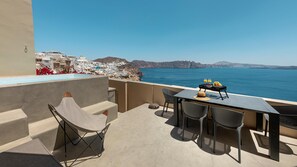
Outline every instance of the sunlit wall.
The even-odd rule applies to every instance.
[[[31,0],[1,0],[0,3],[0,76],[30,75],[35,75],[34,35],[33,30],[32,5]]]

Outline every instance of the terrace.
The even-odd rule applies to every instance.
[[[181,140],[181,129],[173,126],[172,117],[173,113],[169,112],[160,117],[161,109],[152,110],[148,108],[148,104],[144,104],[140,106],[119,115],[118,119],[112,122],[105,140],[105,150],[100,158],[94,156],[90,151],[77,162],[75,166],[106,166],[110,167],[117,166],[162,166],[166,167],[179,166],[240,166],[295,166],[297,163],[296,155],[297,147],[296,145],[297,139],[281,136],[281,146],[280,162],[269,159],[268,155],[268,138],[263,136],[263,133],[250,129],[244,127],[243,134],[242,157],[241,165],[236,161],[237,157],[236,136],[234,133],[225,130],[219,131],[217,143],[217,150],[216,155],[212,153],[213,140],[211,135],[206,135],[204,139],[202,150],[197,144],[195,138],[199,132],[196,122],[190,122],[189,129],[186,130],[185,141]],[[54,153],[63,165],[64,155],[64,150],[62,148]]]
[[[181,141],[181,127],[175,127],[173,113],[169,113],[163,117],[160,116],[162,108],[155,110],[147,109],[147,103],[153,103],[164,104],[164,99],[161,89],[168,88],[178,91],[189,88],[175,86],[163,85],[151,83],[116,80],[114,79],[109,81],[109,85],[116,88],[116,100],[119,106],[119,111],[123,113],[119,117],[113,124],[121,124],[120,127],[132,126],[131,129],[124,130],[123,140],[119,140],[119,145],[129,145],[125,149],[126,154],[135,153],[126,159],[136,163],[151,162],[147,165],[154,164],[157,166],[179,166],[185,164],[188,166],[206,163],[203,166],[218,166],[225,162],[227,165],[238,166],[237,157],[236,134],[224,129],[218,129],[218,146],[216,154],[213,154],[211,149],[213,145],[212,135],[207,135],[204,129],[205,136],[202,148],[198,147],[195,138],[199,133],[199,127],[197,122],[192,121],[187,132],[185,141]],[[242,149],[242,166],[249,166],[253,164],[256,166],[269,165],[294,166],[296,163],[296,141],[297,134],[295,130],[290,129],[280,126],[280,158],[279,162],[269,159],[269,138],[264,136],[264,132],[260,131],[256,131],[256,113],[249,111],[245,111],[245,116],[244,120],[245,126],[242,133],[243,142]],[[296,105],[296,102],[291,102],[274,99],[262,98],[272,106],[287,105]],[[149,147],[160,151],[147,151],[142,158],[136,158],[133,161],[133,157],[139,157],[139,153],[143,151],[134,151],[130,150],[130,144],[141,150],[144,147]],[[124,140],[125,135],[128,135],[128,141]],[[123,118],[132,120],[122,121]],[[133,136],[134,139],[130,140],[129,136]],[[143,143],[143,147],[136,145]],[[151,156],[146,156],[148,154]]]
[[[177,91],[190,88],[150,83],[111,79],[109,79],[109,86],[116,89],[109,88],[109,100],[117,104],[118,111],[118,118],[114,117],[108,130],[105,138],[104,151],[98,149],[94,150],[102,155],[98,157],[89,149],[72,165],[77,166],[98,166],[102,165],[107,166],[194,166],[198,165],[209,166],[252,166],[295,166],[297,163],[296,155],[297,131],[280,126],[280,148],[279,161],[272,160],[269,156],[269,138],[264,136],[264,131],[256,131],[256,115],[254,112],[246,111],[244,121],[245,125],[242,132],[242,162],[238,164],[237,157],[236,133],[218,127],[218,137],[216,143],[216,153],[212,153],[213,143],[213,138],[212,133],[207,134],[205,128],[203,134],[203,148],[199,147],[197,143],[197,137],[201,140],[199,136],[199,124],[191,119],[189,125],[185,132],[185,138],[183,141],[181,135],[182,129],[175,126],[172,106],[164,116],[160,116],[162,111],[162,106],[158,109],[149,109],[147,104],[152,103],[163,104],[164,98],[161,90],[164,88],[169,88]],[[64,148],[61,143],[62,134],[60,129],[51,117],[47,114],[46,118],[38,118],[40,120],[35,123],[33,119],[39,117],[45,117],[43,112],[34,111],[35,118],[32,115],[32,111],[28,112],[28,109],[24,109],[29,121],[29,135],[23,139],[13,141],[0,147],[1,151],[5,151],[34,139],[37,137],[63,166],[66,159],[69,165],[85,145],[82,143],[76,146],[68,145],[67,158],[64,157]],[[69,84],[67,87],[73,90],[79,103],[82,99],[82,96],[87,96],[99,86],[101,94],[106,90],[106,77],[93,77],[71,81],[58,81],[51,83],[43,83],[48,87],[55,88],[50,84]],[[296,105],[296,102],[291,102],[272,99],[264,99],[272,105]],[[85,94],[83,91],[79,97],[74,88],[78,85],[84,88],[83,84],[89,84],[93,85]],[[43,84],[35,84],[36,96],[42,96],[40,90]],[[83,105],[95,103],[88,98]],[[55,95],[58,92],[62,92],[63,87],[58,90],[52,90]],[[0,161],[4,163],[8,160],[0,156]],[[92,140],[95,136],[89,135],[86,140]],[[48,101],[40,100],[44,104],[53,99],[49,98]],[[96,140],[93,146],[97,146],[100,140]],[[96,80],[100,81],[99,84],[92,84]],[[12,128],[19,128],[15,123]],[[211,125],[211,118],[207,121]],[[91,94],[94,98],[96,94]]]

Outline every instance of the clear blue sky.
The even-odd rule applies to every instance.
[[[191,60],[206,63],[213,63],[221,60],[234,62],[284,65],[297,65],[297,0],[178,0],[33,0],[33,13],[36,52],[45,51],[61,51],[68,55],[83,55],[90,59],[111,56],[121,57],[130,60],[169,61],[176,60]]]

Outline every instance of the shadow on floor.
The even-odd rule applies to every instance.
[[[265,137],[264,135],[261,135],[257,133],[252,133],[254,134],[256,139],[259,146],[260,147],[265,149],[269,149],[269,137]],[[288,154],[292,154],[297,155],[295,154],[294,154],[293,150],[288,146],[289,144],[290,143],[285,143],[281,141],[280,140],[279,149],[280,153]]]
[[[161,117],[166,118],[164,119],[169,119],[173,116],[173,112],[169,111],[165,112],[164,113],[162,117],[161,115],[163,111],[161,110],[157,110],[156,112],[155,110],[155,115]]]
[[[201,138],[199,135],[199,121],[189,120],[189,127],[185,129],[185,133],[184,140],[182,140],[182,122],[180,118],[180,127],[174,127],[170,133],[171,137],[179,141],[186,142],[192,141],[196,143],[199,148],[208,153],[213,154],[213,146],[212,125],[212,121],[208,119],[208,126],[210,131],[210,135],[206,133],[206,129],[204,126],[203,133],[203,139],[202,149],[200,146],[200,142]],[[242,144],[241,149],[247,152],[266,158],[270,158],[269,155],[258,152],[257,145],[260,147],[269,150],[269,138],[257,133],[253,133],[250,129],[244,127],[242,130]],[[216,151],[215,155],[221,155],[226,153],[231,157],[237,161],[237,157],[232,157],[229,153],[232,147],[236,149],[238,148],[237,143],[237,137],[236,132],[225,129],[218,127],[217,132]],[[280,141],[280,153],[296,155],[293,151],[288,145],[294,146],[296,144],[286,143]],[[165,112],[163,117],[169,119],[165,123],[169,125],[174,126],[175,124],[173,114],[173,112]],[[155,111],[156,116],[161,116],[162,110]],[[256,141],[252,140],[255,135]],[[198,144],[197,144],[197,136],[198,138]]]
[[[24,167],[22,166],[38,167],[42,166],[49,167],[60,167],[61,165],[54,156],[52,156],[39,139],[34,139],[28,142],[12,148],[4,152],[0,153],[0,166],[3,167]]]
[[[26,153],[10,152],[4,152],[0,154],[0,161],[1,167],[19,167],[24,166],[24,167],[28,166],[33,167],[38,167],[42,166],[47,167],[61,167],[61,165],[56,161],[54,159],[51,155],[39,154]]]
[[[154,114],[159,117],[162,117],[162,118],[167,119],[167,121],[165,123],[169,125],[174,126],[175,124],[174,120],[173,113],[172,111],[164,112],[164,113],[163,117],[162,116],[161,116],[162,110],[156,110]]]
[[[186,142],[192,142],[196,143],[199,148],[208,153],[214,154],[217,155],[221,155],[227,153],[228,153],[231,151],[230,146],[227,145],[227,144],[219,142],[219,138],[217,139],[216,146],[216,151],[217,152],[213,153],[213,143],[212,136],[207,134],[206,131],[206,129],[203,129],[203,135],[201,136],[199,136],[199,121],[196,125],[194,121],[190,120],[189,121],[189,126],[187,127],[185,127],[184,135],[184,139],[182,139],[182,128],[174,127],[170,133],[171,137],[179,141]],[[202,149],[200,144],[202,139]]]
[[[99,158],[102,154],[104,150],[104,149],[102,146],[102,142],[100,138],[95,134],[91,136],[89,136],[84,138],[87,143],[89,143],[93,140],[95,139],[95,140],[91,145],[92,149],[88,148],[86,143],[85,143],[81,141],[79,144],[75,145],[75,146],[70,143],[68,143],[66,147],[67,149],[67,156],[65,156],[64,146],[58,149],[53,152],[54,156],[61,162],[67,163],[69,165],[71,164],[84,149],[86,149],[84,153],[83,154],[79,156],[78,160],[71,166],[73,166],[77,165],[85,161],[90,159]]]
[[[199,121],[189,120],[189,126],[185,128],[185,136],[183,141],[182,138],[182,127],[174,127],[170,133],[171,137],[179,141],[187,142],[191,141],[196,143],[199,148],[208,153],[213,154],[212,148],[213,149],[212,120],[208,120],[208,125],[210,134],[206,134],[206,128],[204,127],[202,136],[203,140],[202,149],[200,146],[200,142],[201,138],[199,135]],[[263,135],[255,133],[251,133],[250,129],[244,127],[242,130],[242,144],[241,149],[252,154],[267,158],[271,158],[268,155],[258,152],[256,144],[260,145],[259,146],[268,150],[269,148],[269,138]],[[238,148],[237,141],[237,136],[235,132],[231,130],[223,129],[225,128],[218,127],[217,131],[216,150],[215,155],[219,155],[227,153],[231,157],[237,161],[237,157],[232,157],[229,153],[232,147],[236,149]],[[289,146],[289,143],[280,142],[280,153],[296,155]],[[256,139],[254,142],[252,135],[254,135]],[[166,123],[170,121],[173,117],[171,117]],[[175,124],[167,123],[172,126]],[[182,122],[180,122],[180,126],[182,126]],[[198,144],[197,144],[197,136],[198,138]]]

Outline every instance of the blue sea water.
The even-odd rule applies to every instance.
[[[176,85],[197,88],[199,84],[202,84],[204,79],[212,79],[212,81],[218,81],[227,86],[228,88],[228,92],[249,95],[272,98],[293,101],[297,101],[297,70],[268,69],[260,69],[238,68],[213,68],[191,69],[162,68],[142,68],[141,70],[144,75],[141,81],[156,83],[172,85]]]

